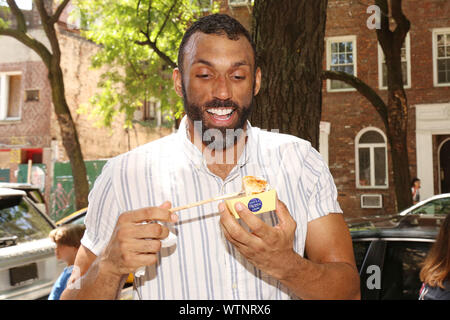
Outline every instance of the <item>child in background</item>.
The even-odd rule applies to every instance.
[[[50,300],[59,300],[60,296],[66,287],[69,278],[72,272],[73,266],[78,249],[80,246],[80,241],[83,236],[85,229],[85,225],[75,224],[73,225],[65,225],[55,229],[50,232],[49,237],[55,242],[56,246],[55,254],[57,259],[66,262],[67,266],[63,271],[56,281],[48,298]]]

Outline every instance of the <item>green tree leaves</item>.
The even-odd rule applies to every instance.
[[[78,0],[75,4],[79,6],[86,28],[81,34],[98,45],[102,48],[92,59],[92,66],[96,68],[107,67],[107,71],[103,73],[99,84],[100,92],[90,99],[91,106],[83,106],[78,112],[87,112],[100,117],[99,125],[110,126],[118,114],[126,114],[125,127],[131,127],[133,122],[133,115],[137,108],[141,107],[143,102],[153,97],[161,101],[161,111],[172,118],[181,115],[183,108],[182,100],[174,93],[172,81],[172,72],[176,65],[179,44],[186,29],[191,22],[205,13],[205,9],[209,12],[218,11],[218,4],[214,3],[212,7],[201,9],[206,3],[193,0],[110,0],[100,1]]]

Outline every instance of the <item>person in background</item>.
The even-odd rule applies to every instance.
[[[450,300],[450,214],[445,218],[435,243],[432,246],[425,260],[420,273],[420,279],[423,283],[422,287],[420,291],[419,300]]]
[[[66,287],[67,282],[72,272],[75,259],[80,245],[80,241],[84,235],[85,225],[75,224],[73,225],[66,225],[52,230],[49,235],[51,239],[56,245],[55,253],[58,260],[64,261],[67,265],[56,281],[48,298],[48,300],[59,300],[61,294]]]
[[[420,179],[416,178],[415,177],[412,181],[411,186],[412,197],[413,203],[414,204],[418,203],[420,200],[420,192],[419,190],[421,186],[420,185]]]

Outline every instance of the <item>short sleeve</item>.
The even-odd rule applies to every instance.
[[[109,160],[104,166],[101,174],[96,180],[88,198],[89,202],[88,208],[85,220],[86,229],[83,237],[81,241],[82,245],[98,256],[103,250],[109,242],[113,231],[120,213],[120,209],[117,204],[117,200],[115,195],[113,183],[113,171],[114,167],[113,160]]]
[[[315,182],[310,195],[308,203],[308,222],[327,215],[330,213],[343,213],[337,200],[338,193],[333,177],[328,167],[319,153],[315,149],[311,148],[311,157],[305,161],[314,159],[314,173],[318,179],[314,179]],[[312,163],[309,167],[312,167]]]

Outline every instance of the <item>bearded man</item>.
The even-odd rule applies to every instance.
[[[182,120],[178,132],[142,146],[108,161],[90,193],[85,232],[75,263],[78,273],[70,278],[71,285],[63,294],[63,299],[114,299],[128,275],[145,266],[145,273],[134,280],[134,299],[355,299],[359,298],[359,277],[355,264],[350,235],[342,216],[333,179],[321,156],[308,142],[293,136],[264,131],[250,125],[248,118],[252,111],[252,102],[261,85],[261,70],[255,64],[256,52],[249,33],[238,21],[226,15],[216,14],[201,18],[187,30],[179,48],[178,68],[173,71],[174,89],[183,98],[186,115]],[[176,213],[169,212],[169,208],[239,191],[243,177],[249,175],[263,177],[277,192],[276,210],[255,215],[240,202],[235,207],[240,219],[234,217],[224,203],[213,202]]]

